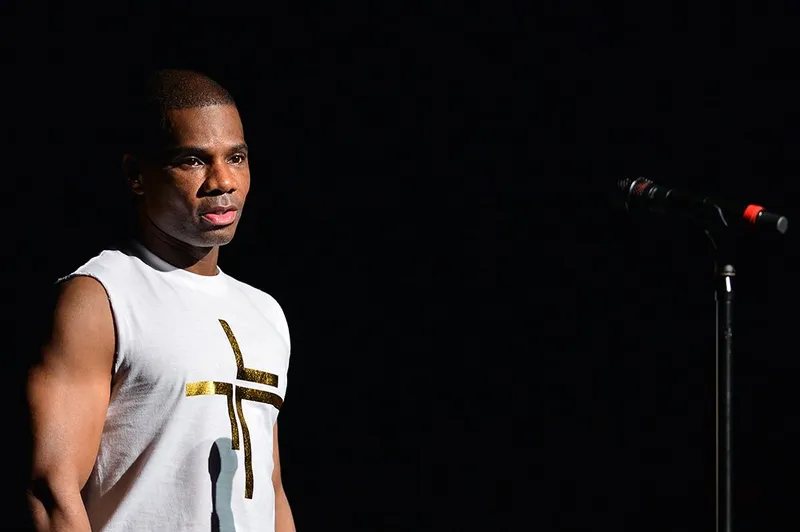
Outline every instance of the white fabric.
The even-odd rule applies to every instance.
[[[271,479],[273,467],[273,430],[285,392],[290,353],[289,331],[283,312],[274,298],[219,271],[216,276],[200,276],[171,266],[138,244],[132,244],[129,250],[105,250],[65,279],[78,275],[95,277],[106,289],[115,319],[117,347],[110,403],[97,459],[83,495],[93,530],[98,531],[274,531],[274,492]],[[249,374],[240,372],[232,345],[220,320],[226,322],[240,349],[243,366],[251,370]],[[249,439],[252,461],[252,498],[246,498],[246,444]],[[252,381],[259,371],[277,376],[277,386]],[[229,383],[236,427],[231,421],[226,385],[208,383]],[[231,448],[237,438],[238,449]]]

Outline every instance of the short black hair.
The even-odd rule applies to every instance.
[[[151,155],[158,147],[168,129],[167,112],[173,110],[216,105],[237,105],[230,92],[206,75],[192,70],[171,68],[156,70],[150,73],[139,87],[134,88],[132,97],[127,107],[128,125],[123,143],[123,151],[132,155],[143,156]]]

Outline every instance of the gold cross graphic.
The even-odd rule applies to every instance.
[[[282,398],[276,394],[263,390],[235,385],[227,382],[211,381],[199,381],[186,384],[186,396],[217,395],[226,396],[231,429],[232,450],[239,450],[239,432],[237,422],[237,414],[241,426],[242,438],[244,442],[245,477],[245,498],[252,499],[254,486],[250,435],[242,407],[242,401],[246,400],[269,404],[280,410],[283,402]],[[233,332],[225,320],[220,319],[219,322],[227,337],[235,357],[237,368],[236,379],[276,387],[278,386],[278,376],[270,373],[245,367],[241,351]]]

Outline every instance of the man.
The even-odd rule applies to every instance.
[[[138,228],[137,238],[124,248],[105,250],[60,282],[50,335],[27,384],[33,431],[33,469],[28,501],[37,529],[43,531],[295,531],[293,517],[281,482],[277,419],[285,392],[290,350],[289,331],[280,305],[267,294],[227,276],[217,266],[219,247],[233,240],[250,184],[248,152],[237,107],[231,95],[211,79],[191,71],[161,70],[151,76],[135,109],[136,119],[123,161],[123,170],[134,201]]]

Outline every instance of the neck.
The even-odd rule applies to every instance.
[[[198,275],[211,276],[218,275],[218,263],[219,247],[198,247],[176,240],[159,229],[149,222],[139,233],[141,242],[146,248],[166,262],[176,267]]]

